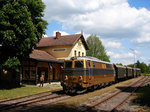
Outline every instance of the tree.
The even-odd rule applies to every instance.
[[[142,73],[147,73],[147,65],[143,62],[141,63],[140,64],[140,68]]]
[[[148,72],[150,75],[150,63],[148,66]]]
[[[140,68],[140,62],[141,61],[137,60],[136,67],[139,68]]]
[[[109,57],[110,56],[107,56],[104,46],[102,44],[101,40],[99,39],[100,38],[95,35],[90,35],[87,39],[86,41],[89,48],[89,50],[87,52],[87,56],[90,56],[95,57],[101,60],[110,62]]]
[[[134,68],[134,64],[131,64],[126,66],[130,67]]]
[[[0,57],[1,55],[0,64],[0,69],[4,69],[9,70],[19,71],[19,67],[24,59],[26,59],[32,51],[36,45],[36,43],[40,40],[42,36],[45,32],[45,30],[47,23],[42,17],[44,16],[43,13],[45,6],[42,1],[43,0],[1,0],[0,3],[0,29]]]
[[[142,73],[149,73],[149,72],[150,68],[149,70],[150,65],[147,66],[144,62],[140,63],[139,59],[136,64],[136,68],[140,68]]]
[[[123,66],[123,64],[121,63],[116,63],[116,65],[120,65]]]

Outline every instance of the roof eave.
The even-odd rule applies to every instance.
[[[34,58],[29,58],[31,59],[44,62],[52,62],[63,63],[63,61],[57,60],[52,60],[46,59]]]

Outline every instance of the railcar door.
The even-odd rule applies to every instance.
[[[90,83],[92,79],[91,75],[92,69],[91,70],[91,65],[90,61],[87,61],[86,65],[87,67],[87,78],[86,78],[89,83]]]

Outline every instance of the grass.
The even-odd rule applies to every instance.
[[[140,88],[138,91],[137,95],[133,100],[133,102],[138,104],[139,105],[144,107],[144,109],[146,109],[150,110],[150,83],[146,85],[145,86]]]
[[[150,74],[145,73],[141,73],[141,75],[150,75]]]
[[[53,90],[60,88],[62,88],[58,85],[53,85],[42,87],[35,86],[31,85],[22,85],[21,87],[9,89],[0,89],[0,100],[5,99],[15,98],[19,97],[26,96],[42,92]]]

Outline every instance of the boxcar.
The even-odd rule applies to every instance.
[[[136,68],[132,68],[132,77],[136,77]]]
[[[116,77],[116,81],[118,81],[126,78],[127,76],[126,71],[126,67],[124,66],[116,65],[114,64],[115,71]]]
[[[136,76],[140,76],[141,74],[141,69],[137,68],[136,69]]]
[[[74,58],[68,59],[64,61],[64,67],[62,75],[63,73],[63,79],[61,83],[62,86],[64,91],[67,92],[71,92],[84,89],[91,88],[92,88],[99,85],[110,83],[115,81],[115,77],[113,64],[99,60],[99,59],[92,57],[76,57]]]
[[[129,78],[133,77],[132,68],[131,67],[127,67],[126,65],[126,72],[127,78]]]

